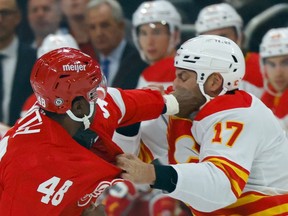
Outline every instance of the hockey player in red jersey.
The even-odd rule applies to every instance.
[[[123,152],[111,139],[114,130],[120,125],[124,125],[156,117],[160,115],[163,111],[177,113],[179,108],[175,97],[168,96],[164,99],[160,92],[151,90],[131,90],[109,89],[106,97],[106,81],[97,62],[87,55],[78,50],[71,48],[59,48],[44,55],[36,61],[31,74],[31,83],[38,102],[10,129],[0,143],[0,215],[70,215],[80,215],[85,208],[98,204],[97,199],[106,188],[122,180],[118,178],[121,170],[112,164],[116,155]],[[83,140],[86,130],[91,132],[90,140]]]
[[[172,137],[176,142],[178,150],[182,151],[183,159],[179,153],[176,159],[177,164],[168,166],[147,164],[130,154],[121,155],[117,157],[117,165],[125,171],[121,175],[124,179],[128,179],[137,183],[147,183],[153,187],[167,191],[169,196],[181,200],[190,205],[194,215],[288,215],[288,171],[286,167],[288,160],[288,141],[279,123],[273,114],[257,97],[242,90],[238,89],[245,72],[245,61],[241,49],[230,39],[214,35],[201,35],[185,42],[179,49],[175,58],[176,73],[177,77],[174,82],[174,89],[185,88],[198,98],[197,105],[192,113],[193,125],[188,122],[177,125],[188,127],[182,130],[178,129],[179,139]],[[199,156],[199,162],[193,163],[189,162],[189,155],[194,157],[198,150]],[[188,139],[181,132],[186,131]],[[182,115],[178,117],[190,118],[188,116]]]
[[[288,28],[276,28],[268,31],[264,36],[260,45],[261,66],[263,71],[264,81],[265,85],[264,86],[265,91],[261,99],[273,112],[280,122],[283,128],[288,133],[288,106],[287,108],[288,100]]]

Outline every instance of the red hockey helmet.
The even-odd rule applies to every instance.
[[[38,102],[42,108],[48,111],[62,114],[71,109],[72,102],[75,97],[82,96],[89,102],[94,101],[96,102],[97,98],[103,99],[106,94],[106,80],[101,71],[98,63],[89,56],[76,49],[65,47],[63,48],[56,49],[45,54],[37,60],[32,70],[30,81]]]

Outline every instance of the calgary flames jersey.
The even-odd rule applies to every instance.
[[[196,116],[193,122],[177,118],[170,119],[168,134],[170,160],[178,174],[178,182],[175,190],[169,195],[176,199],[180,199],[190,205],[194,215],[288,215],[288,171],[286,165],[288,161],[288,141],[273,113],[256,97],[239,90],[233,95],[227,95],[219,96],[212,100],[203,107]],[[199,152],[199,164],[196,157]]]

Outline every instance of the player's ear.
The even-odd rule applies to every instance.
[[[213,73],[212,76],[212,87],[211,85],[212,90],[216,90],[220,88],[222,88],[223,78],[220,73]]]
[[[217,96],[222,90],[223,78],[220,73],[214,72],[216,73],[211,74],[208,78],[205,83],[205,90],[207,94],[213,97]]]

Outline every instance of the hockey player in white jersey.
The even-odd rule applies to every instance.
[[[288,158],[288,141],[279,123],[270,110],[256,97],[244,91],[237,89],[244,75],[245,68],[244,57],[239,47],[231,40],[220,36],[204,35],[189,40],[180,47],[175,58],[176,76],[174,83],[175,88],[183,87],[191,90],[191,94],[198,95],[198,112],[193,119],[193,124],[190,130],[195,143],[185,143],[182,149],[186,156],[190,154],[194,155],[194,144],[197,143],[199,150],[199,163],[184,163],[167,166],[146,164],[133,155],[125,154],[118,157],[117,162],[119,167],[123,169],[122,177],[138,183],[148,183],[153,187],[167,191],[169,196],[183,201],[190,205],[192,212],[196,215],[286,215],[288,211],[288,172],[287,168]]]

